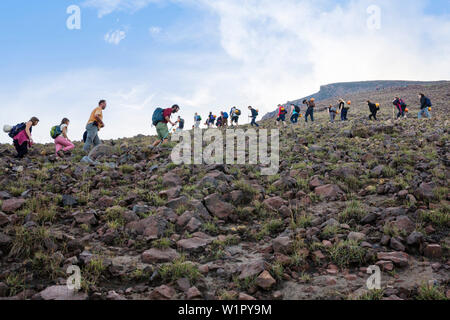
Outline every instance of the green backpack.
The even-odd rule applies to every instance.
[[[51,137],[54,139],[55,139],[62,134],[61,126],[57,125],[57,126],[52,127],[50,133]]]

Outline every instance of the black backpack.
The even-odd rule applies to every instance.
[[[301,110],[299,106],[295,105],[294,107],[296,112],[299,113],[300,113]]]

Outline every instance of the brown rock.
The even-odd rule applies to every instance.
[[[234,213],[235,207],[230,204],[223,201],[217,193],[215,193],[205,198],[205,204],[207,208],[211,213],[213,215],[219,218],[220,219],[226,219],[231,215]]]
[[[171,262],[179,258],[180,254],[175,250],[171,248],[161,250],[156,248],[152,248],[149,250],[145,251],[142,255],[142,261],[145,263],[150,263],[148,264],[156,263],[160,263]]]
[[[150,299],[155,300],[172,300],[176,293],[174,289],[173,288],[166,285],[163,285],[159,287],[154,289],[150,295]]]
[[[0,227],[6,226],[6,225],[10,223],[10,219],[9,216],[8,216],[2,212],[0,212]]]
[[[245,293],[239,293],[239,298],[237,298],[241,301],[254,301],[257,300],[253,297]]]
[[[163,179],[162,183],[164,187],[171,188],[173,187],[174,188],[182,185],[182,181],[181,178],[172,172],[168,172],[170,173],[166,173],[163,177]]]
[[[65,300],[87,300],[87,294],[83,292],[78,292],[71,290],[67,287],[67,286],[64,285],[60,286],[52,286],[47,288],[38,294],[38,297],[44,300],[56,300],[60,301]]]
[[[95,225],[97,224],[97,220],[93,212],[75,212],[73,215],[75,220],[78,224]]]
[[[11,199],[10,199],[3,201],[2,206],[2,211],[9,213],[12,213],[18,210],[25,204],[26,200],[19,198],[13,198]]]
[[[276,280],[274,279],[273,278],[268,271],[265,271],[261,273],[256,280],[256,285],[265,290],[269,290],[269,289],[276,284]]]
[[[280,197],[271,197],[273,198],[266,199],[263,203],[268,209],[273,210],[279,210],[282,206],[287,204],[287,201],[286,201]]]
[[[415,224],[406,216],[399,216],[393,223],[395,227],[397,227],[399,230],[404,231],[409,234],[415,230]]]
[[[293,248],[293,241],[288,237],[278,237],[272,241],[272,244],[274,252],[289,254],[292,252]]]
[[[239,277],[240,280],[247,279],[245,278],[253,277],[258,275],[265,270],[264,261],[262,260],[258,260],[260,261],[256,261],[246,264],[242,265],[240,268],[241,273]]]
[[[212,241],[205,239],[203,239],[198,237],[194,237],[189,239],[184,239],[177,242],[177,246],[187,251],[192,251],[196,252],[201,251]]]
[[[336,185],[329,184],[327,185],[321,186],[316,188],[315,190],[315,194],[322,197],[325,200],[332,200],[330,201],[339,200],[344,194],[344,193],[340,188],[340,187]]]
[[[429,258],[440,258],[442,255],[442,249],[440,245],[438,244],[429,244],[425,247],[424,252],[424,256],[428,257]]]
[[[384,260],[391,261],[396,265],[400,267],[406,267],[409,263],[408,261],[409,255],[403,252],[379,252],[376,257],[380,260]]]
[[[202,295],[200,291],[195,287],[191,287],[187,292],[187,299],[190,300],[194,299],[198,299],[202,298]]]

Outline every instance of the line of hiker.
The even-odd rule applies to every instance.
[[[172,122],[171,115],[178,113],[180,109],[179,105],[174,105],[170,108],[165,109],[157,108],[153,114],[152,121],[157,130],[158,140],[151,146],[154,148],[168,142],[170,131],[167,124],[171,123],[175,132],[184,130],[185,122],[180,115],[176,122]],[[17,152],[16,158],[22,158],[28,153],[28,149],[33,145],[32,130],[39,122],[38,117],[33,117],[27,122],[21,123],[14,126],[5,125],[3,129],[13,140],[13,144]],[[103,99],[91,113],[83,137],[84,145],[83,150],[88,155],[90,150],[101,143],[98,132],[105,127],[103,120],[103,112],[106,108],[108,103]],[[55,145],[55,156],[59,159],[71,153],[75,146],[68,137],[68,128],[71,121],[67,118],[63,118],[60,124],[52,127],[50,133]],[[221,112],[219,117],[210,112],[204,124],[209,128],[216,126],[221,129],[228,127],[228,118],[231,126],[238,125],[242,112],[235,105],[229,112]],[[292,110],[288,111],[286,106],[278,105],[277,122],[286,126],[286,116],[290,113],[290,120],[292,124],[297,124],[302,115],[300,106],[293,104],[288,104]],[[337,114],[341,113],[341,121],[347,121],[348,112],[352,103],[339,98],[338,105],[329,105],[330,122],[335,122]],[[419,119],[425,117],[429,119],[432,106],[431,100],[421,92],[419,96],[420,104]],[[392,103],[397,110],[397,119],[404,118],[409,111],[404,100],[396,96]],[[306,106],[305,123],[309,119],[314,123],[315,98],[306,99],[302,102]],[[369,120],[377,120],[377,114],[381,107],[380,103],[374,103],[367,99],[370,113]],[[251,121],[249,125],[259,127],[256,120],[260,112],[251,106],[249,108]],[[200,128],[202,117],[195,112],[193,129]]]

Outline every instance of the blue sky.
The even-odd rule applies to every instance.
[[[229,110],[233,104],[243,108],[253,104],[263,112],[272,110],[274,105],[314,93],[323,84],[334,82],[381,79],[436,80],[450,79],[450,2],[445,0],[349,1],[313,0],[210,0],[39,0],[1,0],[0,5],[0,119],[6,124],[21,122],[35,115],[41,119],[41,124],[34,130],[35,141],[50,142],[49,128],[65,116],[72,120],[69,135],[75,140],[79,140],[90,112],[100,99],[108,99],[109,105],[105,113],[106,128],[100,133],[103,139],[155,133],[150,126],[151,113],[156,106],[166,107],[176,103],[181,105],[188,126],[192,125],[192,114],[198,110],[204,117],[210,111]],[[66,29],[67,9],[71,4],[81,7],[81,30]],[[380,29],[369,29],[367,7],[377,5],[380,9]],[[9,138],[2,132],[0,142],[9,142]]]

